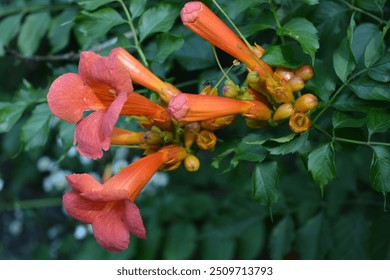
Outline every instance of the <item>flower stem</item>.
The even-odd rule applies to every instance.
[[[339,137],[332,135],[322,128],[317,125],[313,125],[314,128],[327,136],[333,140],[331,141],[338,142],[342,142],[354,144],[359,145],[372,146],[376,145],[381,146],[389,146],[390,148],[390,143],[383,142],[367,141],[362,141]]]
[[[351,4],[344,0],[339,0],[351,9],[355,11],[359,12],[368,16],[379,22],[381,24],[386,24],[387,22],[378,17],[373,14],[362,9]]]
[[[146,67],[148,67],[148,63],[144,54],[141,47],[140,43],[138,39],[137,33],[135,29],[131,15],[129,11],[123,1],[124,0],[117,0],[121,5],[123,9],[127,19],[127,23],[128,23],[131,30],[133,34],[135,47],[143,63]]]
[[[271,8],[272,14],[273,12],[274,17],[277,27],[278,30],[282,28],[279,18],[277,14],[273,0],[269,0],[269,4]],[[283,35],[280,35],[281,42],[284,47],[285,44],[285,40]]]
[[[0,210],[5,211],[11,211],[17,209],[21,209],[19,210],[38,208],[56,207],[61,206],[62,202],[62,198],[60,197],[57,197],[53,198],[44,198],[38,199],[24,200],[15,202],[11,205],[3,205],[0,209]]]

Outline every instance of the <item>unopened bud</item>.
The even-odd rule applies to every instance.
[[[276,68],[275,72],[278,74],[287,81],[289,81],[294,75],[293,71],[291,69],[283,67],[280,67]]]
[[[249,84],[253,84],[259,82],[260,76],[259,78],[259,73],[255,71],[251,71],[247,74],[246,81]]]
[[[152,146],[160,144],[162,139],[160,133],[152,131],[146,131],[143,139],[146,144]]]
[[[254,47],[253,45],[251,49],[256,56],[257,58],[261,58],[263,55],[265,51],[266,50],[259,45],[255,43]]]
[[[297,112],[292,115],[291,116],[289,120],[289,126],[292,131],[299,134],[306,132],[310,127],[311,121],[310,123],[310,119],[305,113],[301,112]]]
[[[212,132],[207,130],[203,130],[198,134],[197,135],[196,142],[199,148],[205,150],[211,150],[216,145],[217,139],[216,135]]]
[[[308,93],[299,97],[296,101],[294,105],[295,110],[301,112],[306,112],[310,111],[314,109],[318,106],[318,100],[316,96],[312,94]]]
[[[288,80],[288,84],[289,84],[293,92],[295,92],[299,91],[304,88],[305,84],[304,80],[300,77],[295,75],[290,79]]]
[[[188,154],[184,160],[184,165],[187,171],[192,172],[194,172],[198,170],[200,166],[200,162],[198,158],[194,155],[193,154]]]
[[[185,147],[190,147],[194,142],[196,138],[196,132],[197,134],[200,130],[200,125],[198,122],[194,122],[186,125],[185,124],[184,133],[184,139]]]
[[[295,70],[294,73],[295,75],[300,77],[305,81],[306,81],[312,78],[314,74],[314,72],[313,68],[309,65],[303,65]]]
[[[224,86],[222,90],[222,94],[226,97],[231,98],[235,98],[237,96],[239,88],[235,85],[233,81],[229,80],[226,80],[224,84]]]
[[[282,104],[278,107],[273,116],[273,120],[276,121],[283,120],[289,118],[295,111],[293,105],[290,103],[285,103],[283,104]]]

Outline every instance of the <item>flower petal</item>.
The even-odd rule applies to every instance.
[[[82,197],[78,194],[74,192],[66,192],[63,197],[63,204],[65,209],[69,215],[78,220],[85,223],[91,223],[98,217],[99,213],[103,210],[107,203],[105,202],[98,202],[89,200]]]
[[[96,180],[92,175],[83,173],[85,174],[74,174],[66,176],[66,180],[67,180],[73,190],[80,193],[83,193],[95,191],[100,191],[103,189],[103,185]]]
[[[117,121],[124,104],[126,102],[127,98],[127,93],[123,91],[121,91],[117,97],[112,103],[109,107],[104,114],[102,122],[102,126],[99,135],[101,143],[100,144],[103,149],[107,151],[109,148],[111,141],[111,135],[114,127]]]
[[[92,109],[105,108],[101,101],[97,98],[89,86],[85,84],[79,75],[72,73],[67,73],[57,78],[52,84],[49,90],[47,97],[48,104],[50,109],[53,114],[62,119],[69,122],[75,123],[81,120],[84,111]]]
[[[95,159],[102,157],[103,153],[101,149],[102,144],[101,141],[101,132],[103,120],[105,116],[106,110],[99,110],[91,114],[78,123],[75,128],[74,139],[74,144],[78,143],[77,148],[78,152],[83,155],[90,158]]]
[[[108,85],[115,90],[118,95],[121,92],[125,92],[129,95],[133,91],[133,87],[129,71],[114,57],[110,56],[111,57],[101,57],[93,64],[90,72],[93,78],[97,81],[104,84]]]
[[[146,239],[146,232],[142,219],[140,212],[138,208],[135,203],[130,200],[126,200],[125,202],[124,217],[124,221],[126,224],[130,232],[131,233],[140,238],[145,239]]]
[[[101,246],[108,250],[112,252],[117,252],[125,250],[128,246],[130,241],[130,235],[129,230],[127,226],[122,219],[123,215],[124,207],[123,201],[106,204],[106,208],[102,211],[98,217],[93,221],[92,225],[94,234],[97,241]]]

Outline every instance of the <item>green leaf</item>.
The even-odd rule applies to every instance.
[[[229,17],[229,18],[234,20],[236,18],[248,9],[261,4],[262,3],[267,3],[267,1],[265,0],[248,0],[244,1],[229,1],[222,7],[225,12]]]
[[[238,255],[239,259],[249,260],[256,259],[260,253],[264,245],[266,238],[266,233],[264,224],[261,222],[254,225],[248,228],[240,234],[238,240],[237,244],[238,248]]]
[[[263,205],[268,205],[270,206],[276,203],[279,197],[279,168],[277,162],[273,161],[268,161],[257,164],[253,172],[252,177],[252,189],[253,197]]]
[[[321,145],[314,150],[308,155],[308,169],[311,174],[313,179],[316,183],[320,185],[321,190],[323,191],[324,186],[331,182],[336,176],[336,171],[334,155],[334,149],[331,143]]]
[[[216,65],[214,56],[211,47],[209,43],[198,36],[194,36],[185,37],[184,44],[181,49],[176,52],[176,57],[180,65],[186,70],[190,71],[203,69],[214,66]]]
[[[40,13],[35,13],[28,15],[24,21],[22,26],[20,32],[17,43],[18,47],[23,55],[28,56],[33,55],[37,50],[40,44],[41,40],[44,36],[48,30],[49,24],[51,18],[49,12],[38,12]]]
[[[340,44],[339,48],[334,52],[333,57],[333,64],[335,71],[337,75],[341,80],[341,81],[345,82],[347,81],[350,74],[355,67],[355,60],[352,52],[349,46],[349,44],[347,38],[344,38]]]
[[[183,46],[184,42],[184,41],[183,37],[174,35],[169,33],[164,33],[156,37],[156,39],[157,51],[154,56],[153,61],[160,63],[163,63],[171,54],[179,49]]]
[[[75,124],[62,121],[59,125],[59,135],[58,135],[61,140],[64,152],[66,152],[73,146],[74,134]]]
[[[277,32],[278,35],[283,35],[288,36],[298,41],[302,48],[304,53],[310,55],[313,65],[315,58],[315,54],[319,46],[319,40],[317,34],[317,30],[311,22],[304,18],[296,17],[289,21],[285,24]]]
[[[373,79],[379,82],[387,83],[390,82],[390,50],[383,55],[383,56],[379,58],[377,62],[368,69],[368,75]]]
[[[163,254],[163,259],[187,259],[191,258],[191,256],[195,248],[196,234],[197,234],[196,229],[192,224],[183,222],[179,222],[181,223],[176,223],[172,225],[169,229],[167,233],[167,239],[164,247]]]
[[[383,13],[383,10],[382,10],[386,2],[386,0],[373,0],[369,1],[363,0],[356,0],[356,5],[360,8],[364,10],[366,10],[379,13]]]
[[[278,139],[271,139],[271,141],[267,142],[265,146],[266,149],[273,155],[283,155],[296,152],[303,148],[307,142],[306,142],[308,138],[309,133],[304,133],[306,134],[298,135],[294,134],[295,138],[294,138],[290,141],[284,142],[286,143],[274,141]],[[271,142],[275,142],[280,144],[274,145],[276,144]]]
[[[341,216],[335,223],[332,231],[333,241],[334,239],[332,254],[330,255],[330,259],[361,260],[367,259],[367,245],[366,239],[369,232],[371,221],[366,220],[362,214],[358,212],[353,212],[353,213]],[[353,232],[353,234],[349,233]]]
[[[118,25],[122,24],[126,22],[116,10],[107,7],[98,10],[91,13],[85,11],[81,12],[81,15],[77,18],[78,28],[76,29],[78,38],[82,43],[83,47],[86,48],[90,46],[95,39],[105,36],[112,28]]]
[[[19,119],[23,113],[26,108],[28,104],[23,102],[17,102],[13,103],[9,102],[0,102],[0,133],[6,132],[10,131],[15,124]]]
[[[304,0],[305,3],[309,5],[316,5],[320,3],[319,0]]]
[[[390,239],[388,238],[388,234],[390,231],[390,218],[386,211],[383,215],[375,218],[371,227],[369,234],[369,242],[370,246],[369,248],[370,256],[366,259],[381,260],[386,260],[390,259]]]
[[[236,244],[235,240],[232,238],[222,237],[210,236],[202,240],[201,247],[201,253],[202,259],[211,260],[231,260],[234,256]]]
[[[50,111],[47,103],[42,103],[44,104],[37,105],[34,109],[30,118],[26,122],[23,126],[21,130],[21,141],[24,145],[24,149],[27,151],[33,150],[44,146],[47,140],[49,133],[49,125],[52,115]]]
[[[142,14],[145,10],[146,6],[146,0],[130,0],[130,12],[133,20],[138,17],[142,15]]]
[[[56,53],[66,47],[69,42],[70,36],[70,32],[73,26],[74,19],[76,14],[76,10],[71,9],[67,9],[60,14],[52,20],[49,31],[48,36],[49,41],[52,47],[52,53]]]
[[[276,25],[274,17],[271,11],[269,10],[263,10],[261,16],[261,20],[260,22],[250,23],[239,27],[240,30],[242,34],[246,37],[248,37],[260,31],[269,29],[276,30]],[[233,2],[231,3],[235,3],[237,2]]]
[[[356,118],[355,116],[345,113],[338,111],[334,111],[332,117],[332,124],[335,129],[338,128],[343,128],[347,127],[354,128],[362,127],[366,122],[366,118]]]
[[[332,235],[323,213],[321,212],[306,222],[304,226],[298,230],[296,240],[296,249],[301,259],[307,260],[320,259],[324,259],[327,252],[331,247],[331,239]]]
[[[364,58],[365,65],[368,69],[369,68],[376,62],[380,59],[384,52],[385,48],[384,42],[383,39],[382,34],[378,32],[375,35],[370,41],[367,46],[365,51]],[[386,74],[389,75],[389,73]]]
[[[381,34],[383,33],[379,30],[377,25],[369,23],[365,23],[358,25],[355,30],[353,36],[353,43],[351,47],[352,47],[353,55],[354,55],[357,68],[363,68],[364,66],[365,55],[366,49],[372,38],[374,38],[377,34]]]
[[[301,64],[294,59],[294,55],[291,49],[289,48],[278,45],[276,46],[272,46],[266,49],[266,51],[263,56],[262,59],[268,64],[274,66],[282,66],[290,68],[296,68]]]
[[[178,9],[171,5],[165,4],[161,4],[151,8],[146,11],[141,17],[138,24],[138,29],[140,36],[140,40],[141,42],[147,37],[155,33],[162,32],[168,32],[172,27],[179,13]]]
[[[314,74],[313,78],[308,81],[305,85],[307,89],[315,93],[320,99],[324,101],[328,101],[330,97],[335,90],[337,77],[331,74],[329,70],[329,66],[324,62],[316,59],[316,63],[314,67]],[[327,73],[327,75],[320,74],[322,73]]]
[[[369,100],[373,100],[390,101],[390,93],[388,84],[376,81],[372,79],[367,75],[362,75],[361,77],[351,82],[350,86],[354,93],[359,97],[363,99]]]
[[[367,125],[369,133],[369,137],[376,133],[384,133],[388,131],[390,127],[390,114],[384,110],[378,109],[373,109],[368,112],[367,119]]]
[[[15,15],[6,17],[6,18],[0,21],[0,56],[4,55],[4,51],[3,47],[11,41],[18,33],[20,29],[20,25],[22,17],[21,13]]]
[[[370,171],[370,179],[372,188],[376,191],[382,193],[385,197],[390,190],[390,148],[382,146],[372,146],[373,154]]]
[[[102,6],[112,2],[116,1],[118,0],[77,0],[77,3],[85,9],[91,11],[96,9]]]
[[[283,259],[291,250],[291,246],[294,239],[294,221],[290,216],[286,216],[277,224],[275,226],[272,230],[270,237],[270,251],[271,259]]]

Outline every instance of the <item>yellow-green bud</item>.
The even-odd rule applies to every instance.
[[[312,94],[308,93],[303,95],[298,98],[297,99],[294,105],[295,110],[301,112],[306,112],[310,111],[314,109],[318,106],[318,100],[316,96]]]

